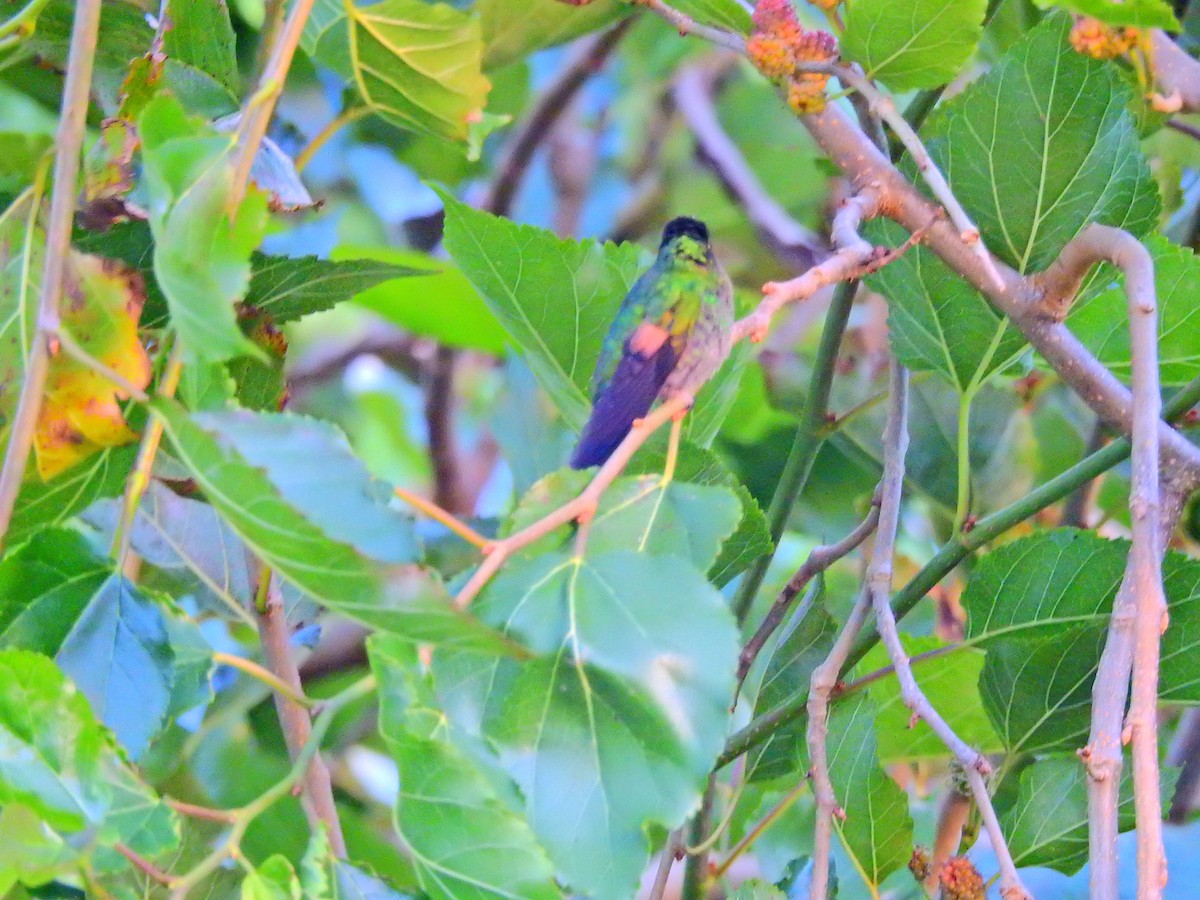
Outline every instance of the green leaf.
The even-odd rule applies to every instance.
[[[163,35],[163,50],[168,57],[192,66],[209,75],[230,93],[237,94],[240,88],[234,32],[225,0],[196,3],[189,0],[169,0],[164,9],[170,22]]]
[[[590,528],[587,549],[589,556],[615,550],[628,550],[654,555],[673,554],[687,558],[702,571],[715,564],[723,543],[733,532],[741,517],[741,508],[737,498],[726,487],[697,485],[675,480],[664,484],[660,474],[618,478],[602,496]],[[524,498],[506,525],[508,532],[517,531],[540,519],[580,494],[592,477],[588,473],[565,469],[551,474],[536,484]],[[536,555],[538,548],[561,546],[574,530],[569,524],[552,533],[543,541],[526,549],[525,556]]]
[[[390,287],[393,280],[425,275],[424,271],[404,265],[369,259],[351,259],[325,260],[314,257],[295,258],[257,254],[252,258],[253,270],[244,303],[269,314],[277,325],[289,322],[310,314],[330,309],[340,303]]]
[[[270,857],[258,867],[248,873],[242,884],[241,896],[242,900],[301,900],[300,885],[292,866],[286,857],[277,854]]]
[[[620,551],[579,558],[549,554],[511,564],[476,601],[481,617],[519,638],[542,658],[507,668],[487,702],[486,732],[525,798],[527,819],[566,882],[589,895],[603,898],[628,896],[649,855],[644,830],[651,822],[674,828],[695,805],[725,735],[737,650],[736,628],[725,602],[692,565],[677,556],[656,556]]]
[[[900,4],[887,0],[855,0],[847,9],[845,30],[841,40],[843,56],[862,65],[868,77],[878,78],[894,91],[936,87],[954,79],[963,65],[973,54],[982,36],[986,0],[916,0]]]
[[[1006,747],[1030,752],[1073,751],[1085,741],[1089,725],[1091,689],[1106,633],[1109,614],[1122,577],[1129,543],[1105,540],[1089,532],[1057,529],[1017,540],[981,558],[962,597],[967,613],[966,640],[988,651],[980,678],[980,689],[988,715]],[[1164,561],[1164,586],[1172,622],[1163,638],[1160,698],[1165,702],[1200,703],[1200,688],[1187,662],[1200,642],[1200,564],[1170,553]]]
[[[752,23],[750,14],[738,0],[676,0],[672,6],[699,22],[743,34],[749,33]]]
[[[161,727],[167,711],[174,674],[174,659],[161,606],[143,596],[131,582],[111,570],[111,563],[94,555],[82,534],[60,529],[43,530],[0,562],[0,639],[4,646],[25,648],[54,656],[62,670],[77,683],[97,716],[113,731],[132,758],[138,757]]]
[[[1044,10],[1055,6],[1097,19],[1111,26],[1131,26],[1139,28],[1161,28],[1177,33],[1181,28],[1168,0],[1034,0],[1035,5]]]
[[[734,892],[729,895],[729,900],[787,900],[787,895],[777,887],[758,880],[752,879],[741,884]]]
[[[1191,249],[1173,244],[1160,235],[1151,235],[1144,242],[1153,257],[1158,309],[1160,379],[1164,385],[1184,384],[1200,373],[1200,319],[1195,318],[1200,310],[1194,299],[1200,294],[1200,265]],[[1068,319],[1069,328],[1099,360],[1115,374],[1127,382],[1131,376],[1128,302],[1123,289],[1123,277],[1106,268],[1101,276],[1115,277],[1117,283],[1081,302],[1073,309]]]
[[[380,683],[379,729],[399,769],[400,787],[395,810],[395,826],[409,852],[423,889],[430,897],[451,900],[500,897],[548,900],[561,896],[553,881],[553,869],[525,821],[508,809],[470,757],[448,738],[444,714],[426,701],[413,673],[415,668],[412,651],[393,638],[375,637],[368,642],[371,665]]]
[[[390,280],[364,290],[354,298],[355,303],[373,311],[411,333],[430,337],[450,346],[480,350],[499,355],[505,353],[506,332],[462,272],[446,260],[438,260],[420,252],[378,247],[338,247],[334,259],[352,256],[364,257],[400,267],[414,267],[410,273],[424,276],[416,280],[400,279]]]
[[[111,799],[111,791],[102,777],[102,760],[113,753],[101,726],[94,718],[83,695],[75,691],[60,670],[46,656],[23,650],[0,650],[0,809],[11,803],[21,803],[33,809],[52,828],[76,832],[101,821]]]
[[[401,127],[465,141],[470,121],[481,114],[491,84],[481,73],[483,46],[479,19],[443,3],[426,4],[420,0],[388,0],[368,6],[358,6],[346,0],[353,77],[363,100],[375,112]]]
[[[476,5],[480,18],[484,43],[484,66],[490,70],[517,61],[537,50],[560,44],[608,25],[629,12],[618,0],[597,0],[585,6],[575,6],[555,0],[531,0],[518,4],[503,0],[481,0]]]
[[[1013,46],[990,72],[948,103],[928,142],[936,162],[940,164],[958,198],[975,219],[990,250],[1023,273],[1042,269],[1055,259],[1062,247],[1092,221],[1120,227],[1139,235],[1154,227],[1159,209],[1158,195],[1129,113],[1130,91],[1110,64],[1077,54],[1067,41],[1072,19],[1063,13],[1050,16]]]
[[[51,143],[51,136],[42,134],[29,134],[18,132],[0,132],[0,192],[15,195],[32,182],[37,168]]]
[[[139,121],[151,227],[154,237],[154,275],[166,298],[172,323],[191,355],[203,362],[220,361],[246,353],[258,353],[238,328],[233,304],[245,295],[250,279],[250,255],[263,236],[267,220],[267,196],[255,190],[248,191],[232,222],[226,210],[232,185],[231,138],[218,135],[200,121],[189,119],[176,99],[162,93],[148,103]]]
[[[763,649],[754,668],[763,672],[754,706],[755,715],[760,715],[790,699],[799,692],[808,690],[813,670],[827,657],[840,629],[824,607],[822,586],[818,581],[799,602],[808,606],[794,612],[772,640]],[[751,758],[747,776],[753,780],[768,780],[805,770],[805,723],[793,722],[774,731]],[[754,670],[746,681],[753,684]]]
[[[352,77],[353,67],[350,51],[346,9],[343,0],[314,0],[310,14],[306,21],[300,42],[301,46],[313,61],[328,67],[347,81]]]
[[[398,631],[419,642],[436,642],[513,653],[511,643],[466,613],[454,609],[440,588],[429,583],[407,593],[398,583],[384,586],[385,566],[415,562],[420,552],[410,520],[389,506],[391,489],[370,477],[360,461],[352,455],[342,435],[326,423],[288,414],[269,414],[235,410],[187,415],[177,404],[160,400],[153,405],[180,460],[193,474],[211,503],[248,546],[286,579],[319,602],[375,627]]]
[[[1073,874],[1082,868],[1088,858],[1088,805],[1086,772],[1076,755],[1039,759],[1022,771],[1016,803],[998,814],[1015,863],[1018,867],[1045,866],[1067,874]],[[1129,831],[1136,825],[1131,767],[1127,761],[1122,771],[1118,812],[1119,831]],[[1168,805],[1179,771],[1168,768],[1162,772],[1162,794]]]
[[[830,776],[838,803],[845,813],[845,820],[834,819],[837,833],[863,879],[874,889],[890,874],[907,864],[913,849],[913,826],[906,793],[879,767],[873,721],[875,713],[874,705],[865,693],[860,692],[834,704],[829,718],[827,747]]]
[[[445,245],[464,275],[470,280],[522,353],[542,385],[572,428],[581,428],[589,413],[588,390],[602,343],[622,299],[637,278],[644,259],[636,246],[559,239],[548,231],[475,210],[444,194],[446,213]]]
[[[922,691],[959,737],[982,753],[999,752],[1003,747],[987,716],[978,687],[986,654],[976,649],[944,644],[936,638],[901,635],[904,645],[912,662],[913,673]],[[951,753],[922,719],[913,724],[910,710],[904,705],[894,672],[868,686],[868,692],[876,708],[875,726],[881,760],[888,763],[899,760],[948,757]],[[857,668],[858,672],[865,674],[891,666],[885,648],[878,644],[863,659]]]
[[[42,527],[59,524],[84,511],[99,499],[118,496],[124,488],[127,476],[135,461],[138,449],[136,444],[103,450],[46,482],[36,479],[28,479],[22,484],[6,539],[8,546],[16,546]]]
[[[889,299],[889,340],[898,359],[914,371],[937,371],[952,383],[960,394],[972,393],[992,375],[1008,366],[1026,347],[1024,336],[977,291],[928,249],[917,245],[867,279],[868,285]],[[879,223],[868,227],[867,236],[887,246],[900,246],[907,237],[902,228],[892,223]]]

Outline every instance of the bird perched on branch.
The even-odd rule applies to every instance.
[[[729,353],[734,314],[732,284],[712,252],[707,226],[694,218],[679,217],[666,224],[655,264],[630,288],[607,335],[593,377],[593,408],[570,462],[576,470],[603,464],[658,397],[665,400],[683,393],[692,396],[715,373]],[[682,412],[673,422],[668,460],[673,462],[680,435]]]

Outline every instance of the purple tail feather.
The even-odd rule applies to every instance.
[[[570,462],[571,468],[580,469],[602,465],[611,455],[628,434],[635,420],[647,414],[676,362],[677,356],[670,342],[665,342],[652,356],[643,356],[627,347],[612,377],[595,398],[591,415],[583,430]]]

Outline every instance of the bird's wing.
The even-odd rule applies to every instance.
[[[667,328],[655,321],[643,321],[635,327],[624,343],[610,375],[599,387],[595,395],[591,415],[582,433],[571,462],[574,468],[585,468],[603,463],[628,433],[635,419],[646,415],[666,380],[678,361],[679,345]]]

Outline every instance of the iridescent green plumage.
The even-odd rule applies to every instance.
[[[713,374],[727,356],[733,319],[732,286],[712,253],[705,225],[693,219],[679,218],[667,224],[655,264],[638,279],[623,302],[605,340],[593,379],[593,410],[571,462],[576,469],[603,463],[628,432],[634,420],[645,415],[657,397],[666,398],[681,392],[692,394]]]

